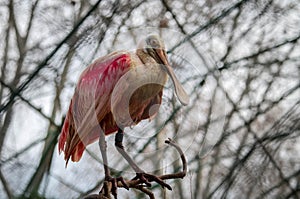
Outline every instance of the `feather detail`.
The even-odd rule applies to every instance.
[[[69,159],[73,161],[79,161],[86,146],[98,140],[101,131],[107,135],[116,131],[120,128],[134,125],[144,119],[153,118],[157,113],[161,103],[163,86],[167,80],[167,73],[154,61],[144,64],[142,60],[136,54],[123,51],[119,51],[98,59],[92,64],[84,70],[80,77],[70,104],[59,140],[59,152],[64,151],[67,166]]]
[[[129,70],[130,66],[130,54],[123,52],[119,52],[110,54],[97,60],[86,69],[84,70],[76,87],[75,92],[70,104],[68,111],[61,133],[59,140],[59,152],[65,152],[66,165],[71,157],[71,161],[79,161],[86,146],[90,144],[98,139],[100,131],[103,130],[99,124],[100,124],[102,120],[110,111],[109,107],[110,105],[110,94],[116,83],[121,76]],[[104,133],[107,134],[117,130],[114,126],[113,130],[108,128]]]

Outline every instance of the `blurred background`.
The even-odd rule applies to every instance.
[[[151,189],[157,198],[300,198],[300,44],[300,1],[260,0],[209,0],[156,0],[152,1],[114,0],[0,0],[0,183],[0,198],[81,198],[89,194],[99,192],[104,176],[101,156],[97,142],[88,146],[79,163],[70,162],[66,169],[63,155],[58,155],[57,142],[63,120],[80,74],[93,60],[116,50],[134,50],[139,40],[150,33],[157,33],[165,40],[170,61],[177,75],[191,98],[189,106],[181,106],[173,92],[173,86],[169,81],[166,86],[159,114],[151,122],[144,121],[134,127],[125,129],[124,145],[136,162],[148,172],[156,174],[172,173],[182,169],[178,153],[163,143],[166,138],[171,137],[181,146],[188,160],[188,174],[184,179],[166,181],[173,187],[173,191],[163,190],[154,183]],[[107,136],[109,164],[115,175],[122,174],[127,180],[135,176],[133,172],[114,147],[114,136]],[[118,189],[119,198],[146,198],[140,191]]]

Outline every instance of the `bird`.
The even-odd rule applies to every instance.
[[[122,142],[125,128],[133,126],[146,119],[151,119],[156,116],[162,102],[163,88],[170,76],[173,83],[177,97],[182,105],[187,105],[189,102],[189,97],[181,84],[177,78],[168,60],[164,42],[157,34],[150,34],[140,41],[135,51],[128,51],[122,50],[113,52],[97,59],[84,70],[81,74],[78,81],[65,118],[59,138],[58,145],[59,153],[64,152],[64,158],[67,166],[69,160],[76,162],[80,160],[87,145],[97,141],[98,139],[103,162],[105,175],[104,180],[108,181],[112,183],[112,194],[116,197],[117,182],[120,181],[126,189],[129,189],[122,177],[112,178],[108,165],[105,136],[115,133],[115,144],[116,148],[127,161],[136,173],[135,179],[140,179],[143,183],[149,184],[149,179],[158,183],[162,186],[171,189],[171,187],[157,177],[142,170],[131,158],[124,149]]]

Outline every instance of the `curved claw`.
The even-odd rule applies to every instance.
[[[129,190],[129,188],[127,184],[123,178],[124,177],[120,177],[114,178],[110,176],[106,176],[105,179],[106,182],[110,182],[111,184],[111,192],[115,199],[117,199],[117,191],[118,185],[117,185],[119,181],[122,184],[125,189]]]
[[[159,184],[164,188],[165,187],[170,190],[172,190],[171,186],[166,183],[161,179],[158,176],[146,173],[138,173],[135,175],[137,176],[132,179],[134,180],[138,180],[138,178],[141,182],[146,184],[146,186],[151,187],[151,183],[150,182],[154,181]]]

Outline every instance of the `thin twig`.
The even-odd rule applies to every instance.
[[[42,111],[42,109],[35,106],[27,99],[24,98],[20,93],[15,91],[11,86],[7,84],[0,78],[0,82],[3,86],[8,88],[10,91],[10,93],[15,93],[16,95],[17,96],[23,101],[30,107],[36,111],[43,117],[53,125],[56,127],[60,127],[53,121],[55,120],[53,120]]]
[[[172,52],[177,48],[186,42],[191,39],[202,31],[207,29],[213,25],[218,22],[229,14],[234,10],[237,8],[241,7],[243,5],[250,0],[241,0],[229,8],[228,8],[224,10],[217,16],[213,18],[205,24],[204,25],[199,27],[194,31],[172,47],[169,51],[168,49],[168,53]]]
[[[77,30],[81,25],[94,11],[98,6],[102,0],[98,0],[87,13],[76,25],[72,30],[56,47],[37,67],[22,84],[16,89],[15,90],[16,92],[10,94],[9,100],[3,105],[0,106],[0,113],[7,109],[14,101],[17,96],[22,93],[34,78],[39,74],[40,70],[41,70],[46,66],[48,62],[65,43],[74,35]]]

